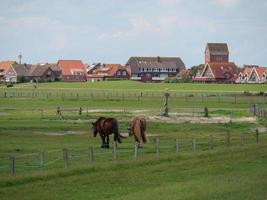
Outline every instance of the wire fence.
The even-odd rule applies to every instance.
[[[119,91],[94,90],[68,90],[64,91],[52,90],[23,89],[0,89],[0,98],[13,98],[40,99],[59,99],[63,100],[72,99],[106,99],[135,100],[140,101],[143,99],[163,99],[165,92],[163,91]],[[184,102],[200,102],[204,103],[206,102],[229,103],[233,103],[237,104],[242,103],[267,103],[267,95],[264,93],[254,93],[220,92],[185,92],[169,91],[170,99],[173,99]]]
[[[83,165],[89,165],[94,162],[103,162],[120,160],[123,161],[145,159],[152,156],[157,157],[161,155],[166,155],[176,152],[178,155],[184,152],[196,152],[240,146],[256,144],[267,144],[267,133],[259,133],[257,128],[254,133],[246,133],[234,134],[229,131],[225,133],[212,134],[203,136],[191,137],[190,136],[184,137],[171,138],[150,137],[150,141],[141,148],[139,148],[138,144],[127,141],[120,144],[113,143],[113,146],[109,149],[103,149],[93,146],[77,148],[65,148],[62,150],[55,150],[35,152],[27,154],[7,155],[0,157],[0,176],[13,176],[17,174],[24,174],[26,175],[35,172],[43,172],[58,169],[67,169]]]

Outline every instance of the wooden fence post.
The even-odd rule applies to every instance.
[[[211,150],[215,149],[214,148],[213,137],[213,135],[210,135],[209,138],[209,145]]]
[[[16,175],[16,168],[15,164],[16,166],[15,157],[13,156],[11,157],[10,158],[10,171],[11,175]]]
[[[242,147],[244,144],[244,138],[245,140],[244,135],[242,132],[240,135],[240,140]]]
[[[140,144],[136,143],[135,144],[134,154],[135,160],[138,160],[139,158],[139,145]]]
[[[68,167],[68,163],[69,165],[68,160],[68,149],[64,148],[66,149],[63,149],[63,155],[64,165],[64,169],[67,169]]]
[[[158,157],[160,153],[159,150],[159,140],[157,137],[155,140],[155,146],[156,154]]]
[[[178,153],[180,149],[179,148],[179,140],[177,136],[176,141],[176,153]]]
[[[94,158],[93,152],[93,148],[94,147],[90,146],[88,148],[88,157],[90,162],[93,162]]]
[[[226,141],[228,148],[230,146],[231,138],[231,134],[229,130],[228,129],[226,137]]]
[[[41,172],[44,172],[45,170],[45,164],[44,155],[44,151],[41,151],[40,154],[40,168]]]
[[[256,129],[256,134],[255,132],[256,136],[256,142],[258,145],[259,141],[259,131],[260,130]]]
[[[41,111],[41,119],[43,119],[43,109],[39,110]]]
[[[112,154],[113,152],[113,160],[117,160],[117,143],[118,142],[114,141],[113,150]]]
[[[196,139],[194,137],[192,140],[192,149],[194,153],[196,150]]]

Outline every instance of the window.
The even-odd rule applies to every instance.
[[[117,71],[117,75],[120,76],[121,75],[121,71]]]
[[[127,74],[126,71],[123,71],[122,74],[124,76],[128,75]]]

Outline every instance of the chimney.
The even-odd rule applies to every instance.
[[[160,56],[157,57],[157,62],[160,63],[161,61]]]

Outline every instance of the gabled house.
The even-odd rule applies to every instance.
[[[130,68],[119,64],[102,64],[104,65],[98,64],[92,70],[88,71],[87,77],[87,81],[91,82],[104,81],[110,79],[115,79],[128,80],[130,77]]]
[[[229,54],[228,45],[225,43],[207,43],[207,45],[205,51],[205,65],[206,63],[215,62],[229,62]]]
[[[32,65],[28,64],[13,64],[10,68],[9,67],[7,71],[7,75],[11,80],[12,78],[12,82],[25,82],[29,80],[30,72]]]
[[[238,76],[239,70],[235,63],[231,62],[209,62],[208,64],[207,62],[201,73],[194,77],[193,76],[193,81],[195,82],[214,83],[234,83]]]
[[[80,60],[59,60],[57,64],[60,68],[62,71],[61,77],[63,81],[68,82],[82,82],[86,81],[86,76],[87,68],[85,64]]]
[[[50,64],[46,63],[48,64],[44,64],[32,65],[32,66],[29,73],[28,80],[31,81],[36,81],[41,82],[39,81],[45,82],[50,81],[54,81],[58,79],[59,79],[60,75],[61,75],[61,71],[56,64]]]
[[[12,77],[8,76],[7,73],[8,69],[14,64],[16,64],[16,61],[1,61],[0,64],[0,82],[13,82]]]
[[[267,81],[267,69],[266,67],[262,67],[255,65],[244,65],[243,69],[239,74],[237,80],[236,78],[236,83],[266,83]]]
[[[181,70],[185,69],[185,66],[181,58],[177,57],[161,57],[157,56],[159,57],[131,57],[126,64],[126,66],[129,66],[131,70],[131,80],[136,80],[144,82],[155,82],[164,81],[166,78],[171,77],[175,77]]]

